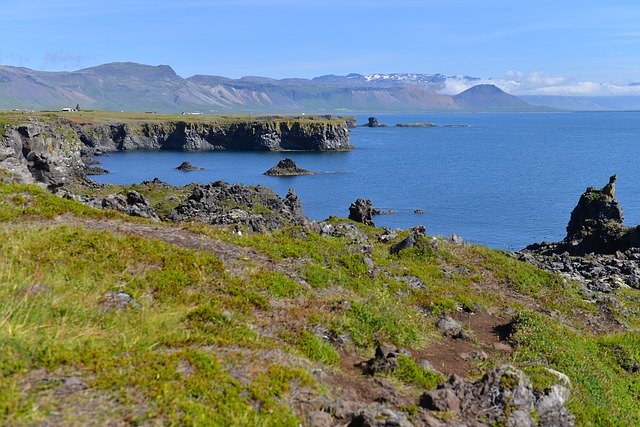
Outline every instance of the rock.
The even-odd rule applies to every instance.
[[[451,412],[455,418],[457,425],[469,423],[475,426],[479,418],[485,425],[528,426],[573,426],[574,420],[565,406],[569,396],[569,389],[557,383],[544,393],[534,390],[528,377],[521,371],[510,365],[502,365],[485,374],[482,379],[476,382],[468,382],[453,375],[446,383],[439,386],[437,390],[430,390],[421,395],[420,406],[430,410]]]
[[[414,212],[416,214],[420,214],[420,215],[425,213],[425,210],[423,209],[415,209]]]
[[[85,173],[87,175],[98,175],[109,174],[109,171],[99,166],[87,166]]]
[[[513,352],[513,348],[507,344],[500,342],[494,342],[493,345],[494,349],[499,351],[507,353],[511,353]]]
[[[476,360],[483,361],[487,360],[489,356],[488,355],[487,353],[481,350],[477,350],[473,351],[464,353],[461,353],[460,356],[463,360]]]
[[[362,126],[374,128],[377,127],[381,127],[377,118],[375,117],[369,117],[367,123]]]
[[[384,228],[382,233],[378,238],[379,241],[385,243],[396,238],[397,236],[397,231],[392,229]]]
[[[370,226],[374,226],[372,219],[372,204],[371,200],[367,199],[358,199],[349,206],[349,214],[348,218],[356,222],[359,222]]]
[[[102,208],[107,209],[116,210],[132,216],[136,216],[158,221],[160,220],[153,208],[147,199],[139,193],[135,191],[128,191],[126,195],[118,194],[112,194],[107,196],[102,200],[101,205]]]
[[[419,238],[424,236],[426,232],[425,228],[422,226],[418,226],[413,228],[411,234],[400,242],[393,245],[390,249],[390,254],[398,254],[400,251],[411,248],[416,246]]]
[[[376,347],[374,358],[368,360],[355,365],[363,369],[363,372],[368,375],[375,375],[379,373],[389,373],[394,371],[398,366],[397,357],[401,354],[399,350],[394,347],[387,345],[381,344]]]
[[[104,310],[121,310],[129,308],[139,309],[141,306],[132,296],[127,293],[122,291],[116,292],[108,292],[105,299],[101,305]]]
[[[189,171],[201,170],[204,170],[204,168],[197,167],[193,165],[189,162],[187,161],[183,161],[179,166],[174,169],[184,171],[186,172]]]
[[[437,329],[443,333],[443,335],[450,337],[457,337],[461,334],[463,327],[462,323],[459,322],[449,316],[445,316],[439,320],[436,324]]]
[[[461,403],[459,398],[452,389],[442,388],[443,389],[429,390],[423,394],[420,399],[420,406],[426,409],[437,411],[450,411],[459,412]]]
[[[299,168],[293,160],[288,158],[279,161],[278,164],[265,172],[264,175],[271,176],[285,176],[306,175],[314,174],[318,173],[300,168]]]
[[[449,237],[448,241],[453,244],[458,245],[462,245],[465,243],[463,239],[458,235],[457,234],[453,234]]]
[[[395,210],[391,209],[382,209],[374,207],[373,206],[371,210],[371,214],[372,216],[389,215],[394,214],[397,212]]]
[[[175,208],[168,216],[169,220],[180,221],[197,220],[220,225],[243,225],[256,232],[271,231],[290,225],[304,225],[308,221],[303,212],[301,203],[293,190],[289,191],[286,197],[282,199],[272,190],[263,186],[250,187],[239,184],[230,185],[221,180],[207,185],[196,185],[186,201]]]
[[[399,123],[395,125],[395,127],[404,128],[425,128],[436,127],[436,125],[432,123],[424,122],[417,122],[413,123]]]
[[[333,418],[328,412],[316,410],[309,413],[307,416],[308,425],[311,427],[329,427],[334,426],[334,422]]]

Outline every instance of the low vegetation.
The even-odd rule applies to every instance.
[[[198,223],[176,225],[153,223],[59,198],[36,186],[1,183],[0,192],[0,425],[63,424],[299,425],[317,398],[336,399],[373,387],[379,376],[366,376],[353,365],[370,358],[379,342],[405,349],[394,372],[382,376],[396,388],[403,403],[397,407],[409,417],[416,416],[419,394],[440,384],[450,372],[477,378],[490,367],[509,361],[528,373],[535,387],[544,390],[556,381],[546,367],[565,373],[571,382],[570,408],[578,425],[640,425],[640,339],[638,333],[640,297],[635,290],[622,290],[603,315],[601,305],[591,302],[576,285],[520,262],[499,251],[427,237],[417,247],[391,255],[388,244],[377,241],[382,230],[333,218],[330,223],[356,230],[351,234],[322,235],[302,227],[290,227],[271,233],[237,235],[226,229]],[[446,314],[463,320],[469,338],[461,341],[442,336],[434,324]],[[464,362],[443,348],[485,352],[488,356]],[[165,202],[172,192],[150,187],[146,194],[155,206]],[[207,239],[208,247],[191,244],[188,235]],[[498,343],[514,351],[498,351]]]

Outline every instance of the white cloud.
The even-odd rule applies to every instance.
[[[511,70],[506,72],[501,78],[489,78],[473,81],[467,80],[459,76],[447,78],[443,87],[439,92],[445,94],[453,95],[479,84],[493,84],[508,93],[515,95],[543,95],[566,96],[587,96],[640,95],[640,86],[629,82],[607,82],[603,83],[579,80],[565,76],[552,75],[547,73],[538,71],[530,73],[526,73]]]

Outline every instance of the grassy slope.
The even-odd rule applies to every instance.
[[[616,296],[623,305],[608,307],[609,317],[603,317],[593,303],[586,302],[575,286],[496,251],[477,246],[451,245],[443,241],[390,256],[387,244],[374,243],[373,256],[379,271],[371,277],[360,253],[346,238],[324,237],[295,227],[267,235],[237,236],[203,224],[190,224],[189,231],[235,247],[238,259],[222,261],[216,254],[118,231],[116,227],[99,230],[82,224],[106,222],[125,225],[132,230],[147,223],[110,212],[99,211],[53,196],[34,186],[0,185],[0,424],[30,424],[44,421],[81,424],[111,422],[240,425],[299,425],[301,396],[339,396],[329,378],[340,377],[367,384],[368,380],[344,361],[371,357],[375,342],[391,342],[418,354],[443,343],[433,326],[439,315],[463,308],[515,319],[510,340],[517,350],[511,354],[494,352],[467,373],[473,376],[498,363],[509,361],[528,371],[537,387],[549,386],[549,378],[539,366],[548,365],[568,375],[573,385],[570,407],[580,424],[640,424],[640,375],[624,369],[640,359],[638,328],[639,292],[627,290]],[[409,356],[390,380],[406,395],[417,397],[425,387],[434,387],[441,377],[418,366]],[[142,305],[139,309],[107,309],[107,293],[121,290],[128,292]],[[616,332],[612,317],[631,327],[629,332]],[[359,227],[375,243],[379,229]],[[425,287],[414,287],[401,278],[418,277]],[[347,337],[341,347],[321,336]],[[603,322],[597,330],[588,324],[589,318]],[[312,375],[320,367],[326,375]]]

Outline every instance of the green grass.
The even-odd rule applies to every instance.
[[[640,336],[635,332],[622,333],[601,337],[585,334],[581,334],[539,314],[523,312],[515,318],[515,333],[512,338],[518,349],[515,360],[520,363],[532,360],[543,360],[555,369],[566,374],[572,381],[572,395],[569,407],[576,418],[577,425],[593,424],[600,425],[638,425],[640,421],[640,375],[625,370],[625,364],[632,360],[640,360]]]
[[[391,376],[405,383],[420,387],[422,389],[433,389],[444,382],[444,378],[441,374],[425,369],[416,363],[412,358],[402,355],[398,356],[398,367],[392,372]]]
[[[627,332],[595,335],[582,319],[596,313],[595,304],[586,303],[576,286],[496,251],[476,246],[450,245],[442,241],[392,255],[387,244],[376,243],[376,228],[357,226],[374,243],[372,257],[377,267],[372,275],[358,246],[344,237],[325,237],[297,226],[270,233],[239,236],[205,224],[190,224],[189,230],[266,254],[270,261],[248,260],[240,273],[209,253],[181,248],[161,241],[74,226],[73,218],[142,222],[114,212],[96,210],[52,195],[34,185],[0,184],[0,424],[23,425],[53,422],[207,425],[299,425],[302,418],[291,396],[319,396],[331,387],[309,375],[314,368],[334,371],[358,383],[367,379],[341,367],[342,353],[369,355],[377,342],[414,350],[430,346],[438,315],[485,308],[507,319],[515,313],[511,362],[526,371],[537,390],[545,390],[557,380],[544,366],[566,373],[572,382],[570,408],[579,425],[636,425],[640,423],[640,375],[629,370],[640,358],[639,318],[640,300],[637,290],[627,289],[615,293],[622,307],[611,306],[612,314],[630,327]],[[443,380],[438,374],[424,369],[409,357],[402,356],[392,378],[416,396]],[[104,308],[108,292],[124,291],[134,297],[141,307],[118,310]],[[82,378],[86,394],[59,395],[64,378],[70,375]],[[166,190],[150,188],[150,197],[159,202],[167,198]],[[341,339],[339,348],[315,334],[316,330]],[[503,357],[482,362],[485,367],[504,362]],[[81,410],[102,401],[101,411]],[[420,285],[407,283],[402,277],[418,278]]]

